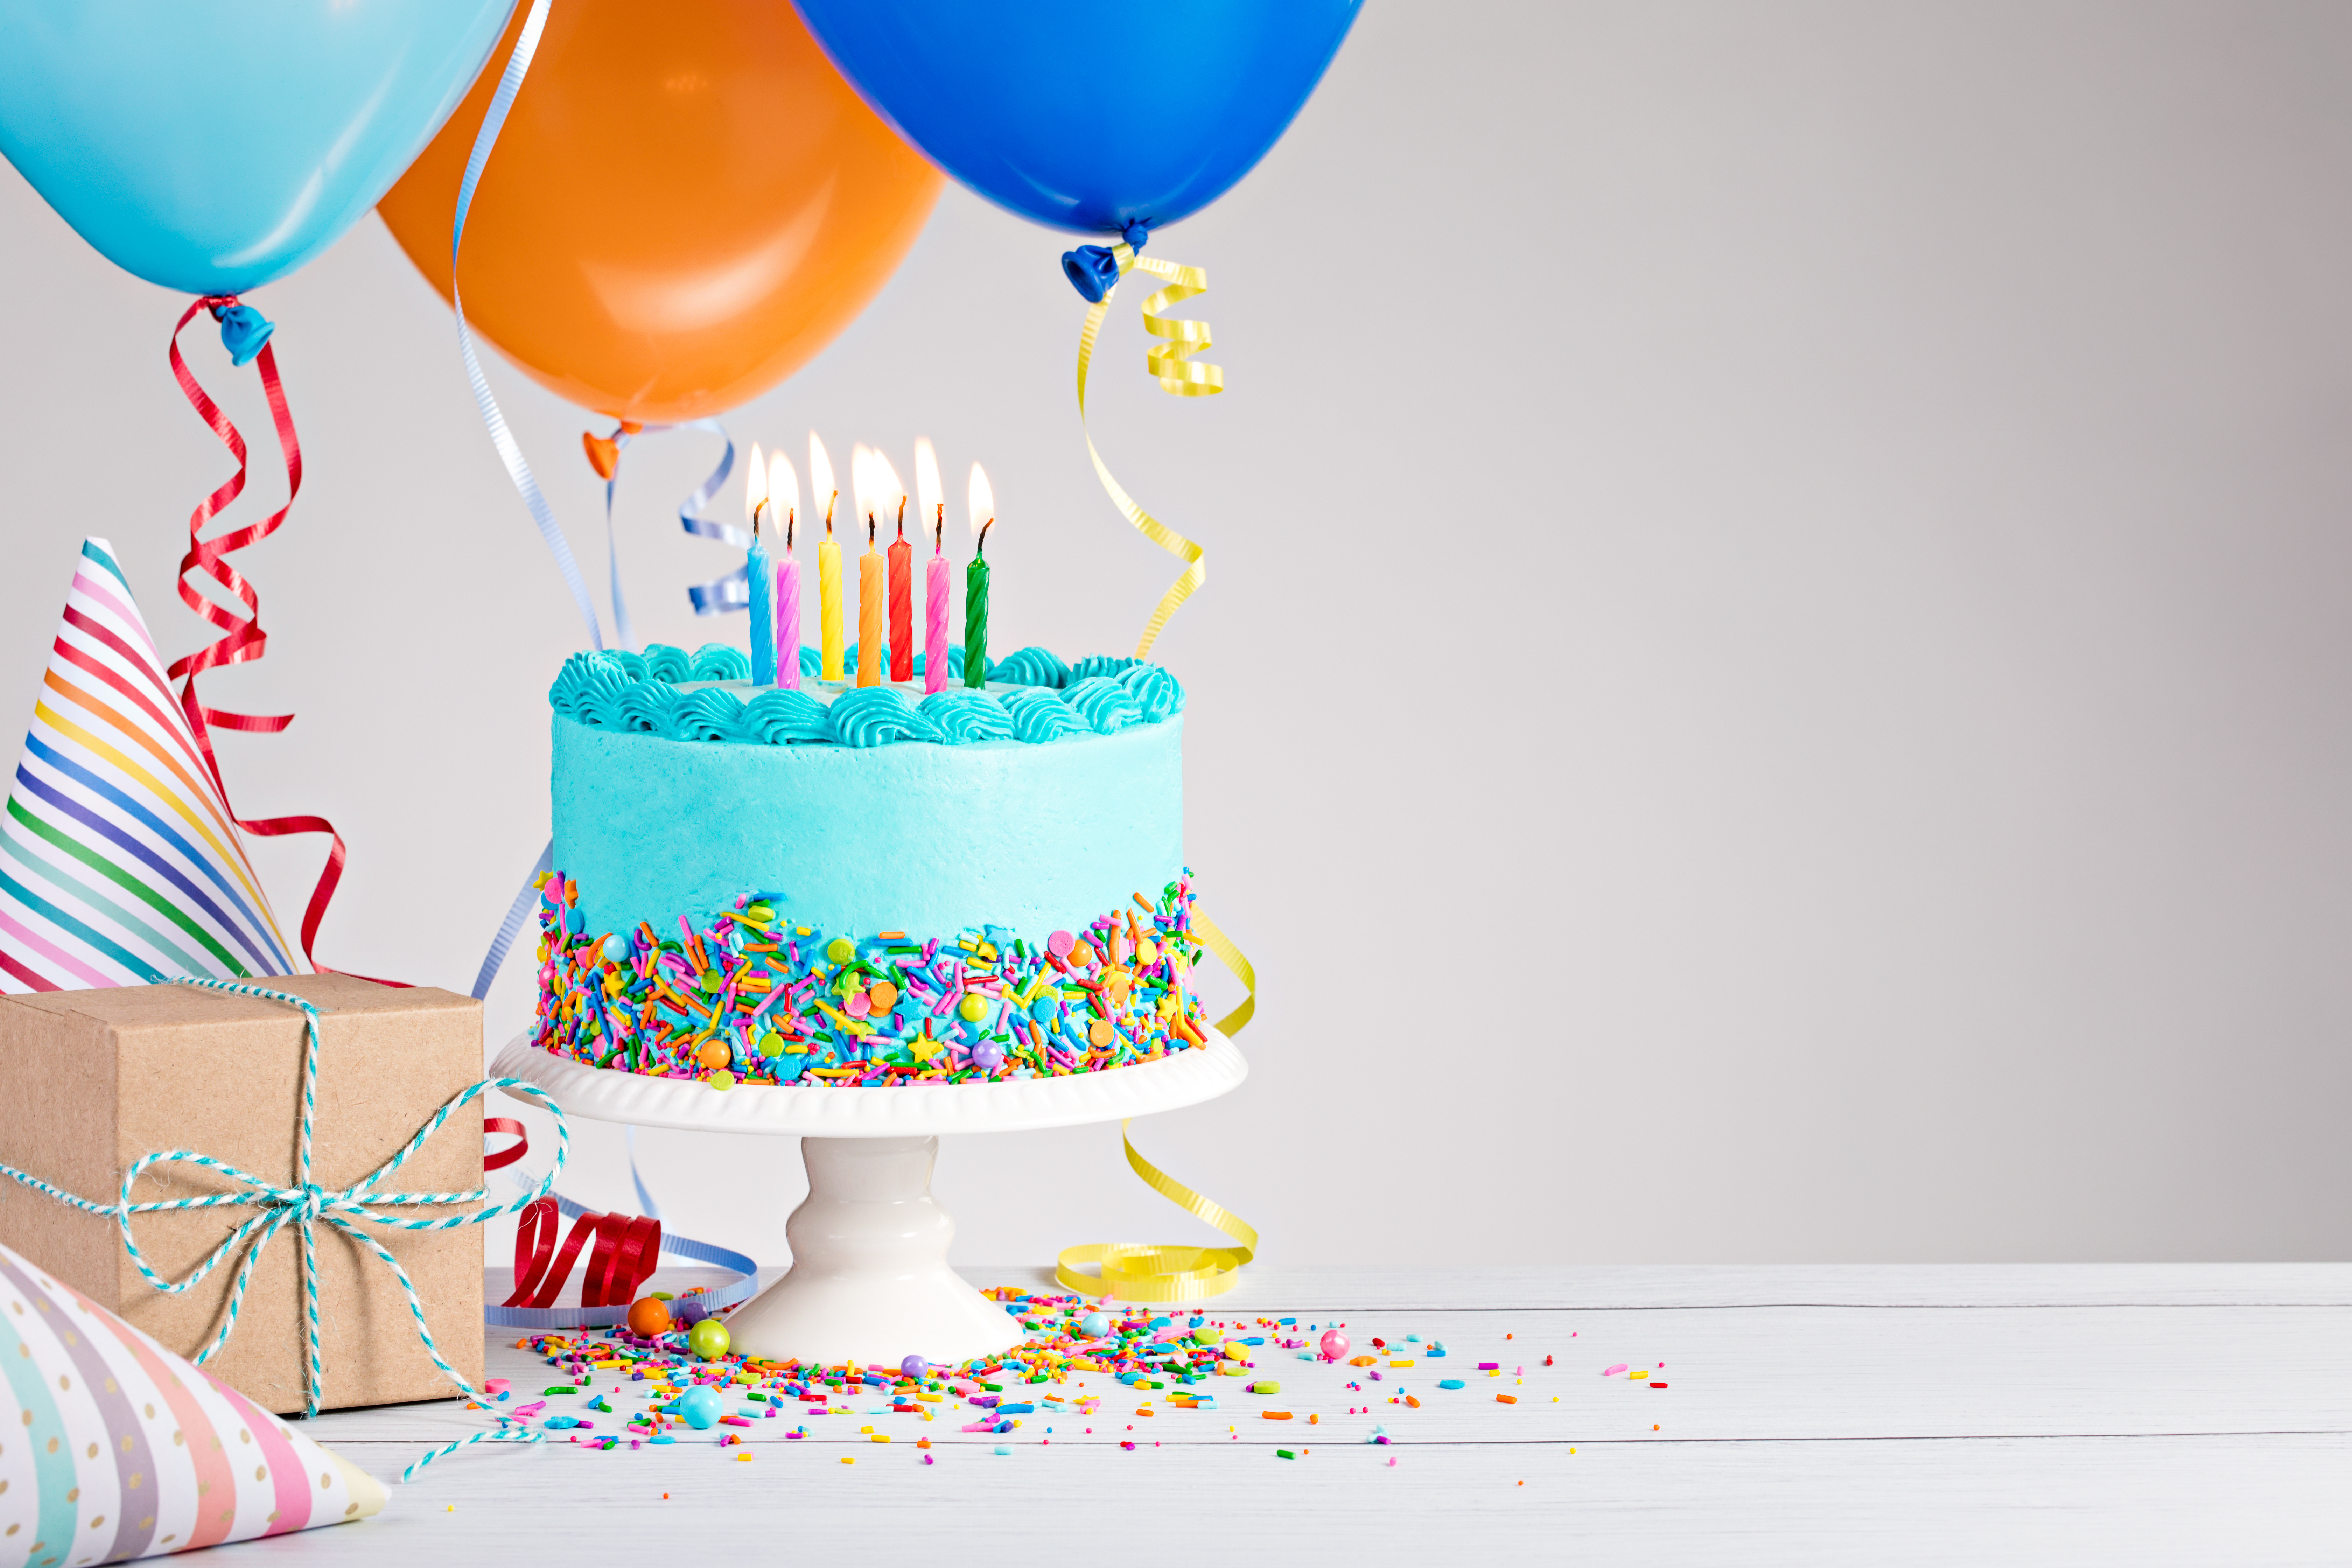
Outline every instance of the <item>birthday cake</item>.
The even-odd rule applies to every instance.
[[[1097,656],[1071,665],[1038,647],[986,663],[984,685],[925,692],[919,659],[915,682],[752,687],[742,652],[715,645],[573,655],[551,687],[553,866],[541,881],[538,1046],[600,1068],[710,1082],[860,1087],[1103,1071],[1206,1044],[1206,1027],[1190,978],[1200,954],[1181,844],[1181,686],[1158,664]]]

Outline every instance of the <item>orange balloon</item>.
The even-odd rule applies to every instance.
[[[468,322],[537,382],[572,401],[635,423],[674,423],[725,411],[774,386],[820,352],[870,300],[900,263],[933,208],[943,177],[866,105],[824,56],[786,0],[569,0],[553,7],[534,61],[475,194],[461,262]],[[520,5],[504,40],[459,109],[378,207],[395,239],[446,299],[455,195],[525,7]]]

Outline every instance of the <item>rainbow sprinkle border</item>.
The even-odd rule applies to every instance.
[[[721,1090],[744,1083],[864,1087],[1068,1076],[1150,1060],[1206,1042],[1202,1009],[1187,984],[1204,950],[1192,937],[1192,876],[1188,867],[1153,902],[1135,893],[1132,909],[1110,910],[1078,932],[1056,931],[1039,945],[995,925],[924,940],[888,931],[861,937],[778,922],[774,895],[747,894],[698,931],[681,914],[677,937],[660,938],[647,922],[626,933],[587,933],[576,882],[551,873],[538,879],[541,936],[535,1045],[574,1061],[656,1077],[702,1080]]]

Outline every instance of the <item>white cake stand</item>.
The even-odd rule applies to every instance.
[[[940,1133],[1024,1131],[1096,1122],[1178,1109],[1215,1098],[1244,1081],[1247,1064],[1231,1041],[1211,1029],[1205,1045],[1147,1063],[1060,1078],[866,1089],[744,1085],[721,1092],[701,1083],[598,1068],[542,1051],[520,1036],[502,1050],[493,1072],[539,1085],[571,1116],[694,1131],[801,1136],[810,1193],[786,1225],[793,1262],[787,1274],[727,1319],[734,1350],[765,1359],[894,1365],[910,1352],[944,1363],[996,1353],[1024,1338],[1005,1310],[961,1279],[946,1264],[954,1222],[929,1191]]]

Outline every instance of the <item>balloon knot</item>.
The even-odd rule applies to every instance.
[[[229,353],[234,366],[242,367],[255,358],[268,342],[274,331],[274,324],[251,307],[238,302],[231,296],[203,300],[220,327],[223,345]]]
[[[1116,254],[1109,247],[1087,245],[1063,254],[1064,270],[1075,288],[1089,303],[1100,303],[1120,279],[1120,270]],[[1136,219],[1124,226],[1120,238],[1131,252],[1140,253],[1149,238],[1149,223]]]
[[[1108,247],[1087,244],[1063,255],[1062,260],[1066,275],[1080,295],[1091,304],[1100,303],[1118,281],[1119,271],[1116,257]]]

